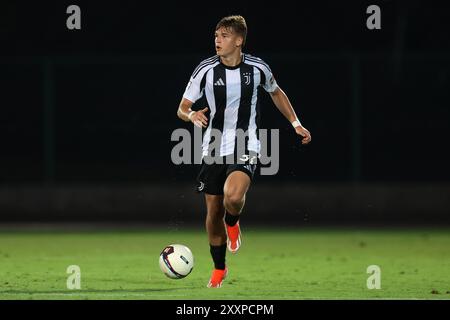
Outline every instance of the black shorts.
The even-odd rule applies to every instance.
[[[216,163],[210,164],[203,162],[200,169],[197,179],[198,184],[197,188],[197,192],[203,192],[207,194],[218,195],[222,195],[224,194],[223,190],[225,182],[229,174],[235,171],[241,171],[247,174],[252,181],[257,168],[257,164],[225,164],[227,163],[219,164]]]

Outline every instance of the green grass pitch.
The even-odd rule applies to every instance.
[[[132,231],[61,231],[0,231],[0,299],[208,299],[450,299],[450,229],[444,229],[338,229],[269,229],[247,228],[243,226],[243,245],[236,255],[226,253],[230,273],[221,289],[206,289],[212,267],[206,233],[201,229],[174,230],[167,228]],[[168,279],[160,272],[158,264],[159,252],[170,243],[182,243],[191,248],[195,257],[194,271],[186,278],[179,280]],[[81,290],[67,290],[66,283],[68,275],[66,271],[69,265],[78,265],[81,269]],[[381,289],[368,289],[366,284],[369,276],[366,269],[370,265],[378,265],[381,269]]]

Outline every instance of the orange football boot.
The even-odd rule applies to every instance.
[[[223,280],[226,278],[228,272],[228,268],[226,266],[224,270],[216,269],[213,270],[211,277],[207,286],[209,288],[220,288],[222,285]]]

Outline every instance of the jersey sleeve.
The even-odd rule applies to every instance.
[[[194,74],[193,77],[192,75],[186,87],[185,91],[183,95],[183,98],[187,99],[194,103],[203,96],[204,91],[204,87],[202,87],[202,81],[204,74],[205,73],[199,73],[194,78]]]
[[[262,69],[262,70],[264,73],[265,82],[262,85],[265,91],[270,93],[275,91],[278,87],[278,85],[275,79],[271,70],[268,66],[264,66]]]

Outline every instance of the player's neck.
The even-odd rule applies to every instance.
[[[229,67],[234,67],[240,64],[242,60],[242,54],[241,50],[238,50],[238,51],[234,53],[227,57],[223,56],[220,57],[221,63]]]

